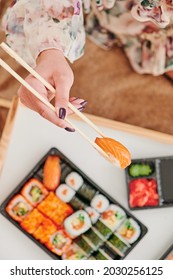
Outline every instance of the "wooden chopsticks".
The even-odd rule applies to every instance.
[[[30,73],[41,82],[48,89],[53,93],[55,94],[55,89],[45,80],[20,57],[10,48],[4,43],[1,43],[0,45],[5,52],[7,53],[26,69]],[[55,107],[44,98],[21,77],[6,63],[1,59],[0,60],[0,65],[14,77],[36,97],[48,107],[53,111],[56,112]],[[110,161],[109,156],[94,142],[84,133],[75,125],[68,119],[66,117],[66,121],[84,138],[100,153],[108,160]],[[69,108],[85,122],[97,132],[102,137],[106,137],[98,127],[90,120],[84,115],[80,112],[69,102],[68,105]]]

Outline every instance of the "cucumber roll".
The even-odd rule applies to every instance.
[[[108,239],[108,241],[106,243],[110,248],[111,249],[115,252],[122,257],[126,256],[125,255],[125,254],[129,248],[130,247],[126,242],[122,240],[120,236],[115,233]]]
[[[94,228],[100,233],[98,234],[101,234],[105,240],[109,238],[112,233],[112,231],[103,223],[101,223],[103,222],[99,220],[94,224]]]
[[[82,236],[89,245],[95,250],[97,250],[103,243],[104,242],[103,239],[101,239],[99,235],[95,232],[93,228],[89,230],[84,234]]]
[[[88,255],[92,254],[93,250],[93,249],[86,241],[81,235],[80,237],[76,238],[74,243],[78,245],[78,247],[79,247]]]
[[[84,183],[80,188],[77,193],[83,198],[89,202],[92,200],[96,193],[97,192],[96,189],[89,185],[90,184]]]
[[[76,196],[73,196],[73,197],[70,201],[69,203],[71,206],[75,211],[79,210],[84,209],[86,205],[85,204],[85,203]]]

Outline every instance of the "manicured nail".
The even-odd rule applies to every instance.
[[[86,101],[84,101],[79,104],[83,106],[87,105],[88,102]]]
[[[67,127],[64,129],[69,132],[75,132],[75,129]]]
[[[59,111],[59,118],[61,119],[65,119],[66,113],[66,109],[64,108],[60,108]]]
[[[85,108],[85,106],[83,106],[77,109],[80,111],[83,111]]]
[[[75,101],[81,98],[77,97],[74,99],[72,100]]]

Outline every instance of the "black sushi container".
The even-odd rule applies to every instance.
[[[173,156],[169,156],[167,157],[161,157],[141,159],[134,159],[129,167],[125,171],[127,189],[128,205],[131,210],[136,210],[151,209],[156,208],[169,207],[173,206]],[[153,200],[154,196],[152,192],[148,195],[148,199],[147,201],[145,190],[150,192],[152,184],[157,186],[156,187],[154,192],[156,197],[158,196],[158,199]],[[141,174],[135,171],[135,167],[141,169],[142,165],[144,169],[147,165],[147,169],[151,171],[147,174],[143,174],[146,172],[141,172]],[[143,188],[143,183],[148,184],[147,189]]]
[[[48,152],[36,165],[14,190],[5,200],[0,207],[0,213],[8,219],[12,223],[21,231],[26,235],[41,248],[50,256],[54,259],[62,259],[59,256],[51,252],[47,247],[42,244],[31,235],[22,228],[19,223],[12,219],[6,211],[6,208],[8,204],[15,195],[19,194],[23,186],[27,183],[30,178],[36,178],[42,181],[43,177],[43,170],[44,164],[46,160],[49,155],[55,155],[60,157],[61,173],[61,183],[63,183],[66,177],[70,172],[74,171],[78,173],[83,178],[85,187],[83,193],[80,189],[76,193],[76,200],[77,201],[73,200],[73,208],[75,211],[82,206],[90,206],[90,201],[94,195],[99,193],[103,195],[108,199],[110,204],[115,204],[120,207],[125,211],[127,218],[132,218],[136,221],[140,228],[140,235],[138,239],[131,245],[123,256],[117,256],[116,252],[111,252],[111,258],[116,259],[124,259],[131,250],[137,245],[147,232],[147,228],[129,212],[115,200],[110,196],[89,178],[76,166],[64,155],[58,150],[55,148],[51,148]],[[104,242],[100,245],[106,247],[106,241],[102,241]],[[91,254],[90,259],[95,259],[93,258]],[[86,188],[88,185],[88,191]],[[88,197],[87,194],[87,190],[88,192]],[[99,250],[99,248],[96,249]],[[74,241],[75,243],[75,238]]]
[[[173,259],[173,243],[162,256],[160,259],[161,260],[170,260],[170,256],[172,261]]]

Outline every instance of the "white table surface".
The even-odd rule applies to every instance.
[[[70,133],[58,128],[42,118],[35,113],[23,107],[19,107],[14,129],[3,170],[0,179],[0,203],[2,203],[7,196],[30,171],[48,150],[52,147],[56,147],[61,151],[94,181],[103,189],[128,209],[126,187],[124,171],[114,167],[97,153],[81,136],[76,133]],[[173,242],[173,208],[131,211],[137,218],[148,227],[148,233],[137,245],[126,258],[130,260],[153,259],[159,259],[161,256]],[[0,260],[17,259],[36,259],[45,260],[50,258],[47,254],[4,217],[0,215]],[[173,145],[165,144],[131,134],[104,128],[102,128],[105,134],[120,141],[126,145],[131,152],[133,158],[164,156],[173,155]],[[86,125],[78,121],[73,121],[83,130],[94,139],[97,135]]]

